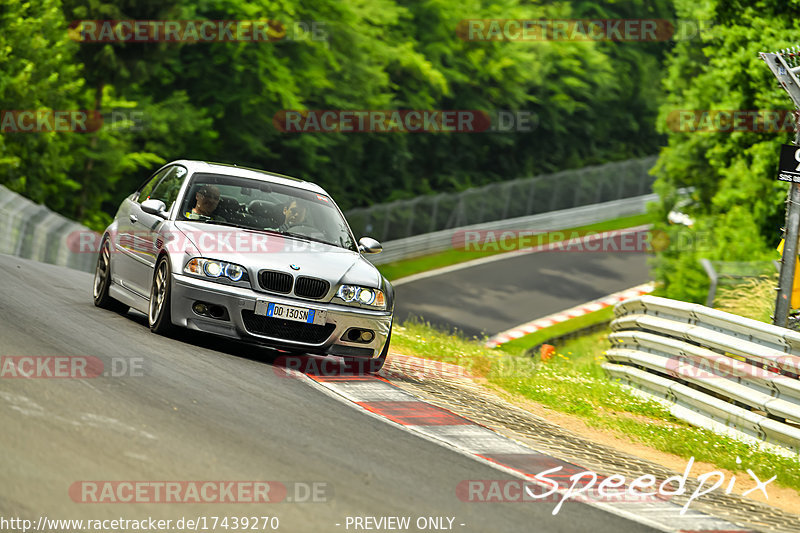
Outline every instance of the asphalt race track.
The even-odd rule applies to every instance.
[[[456,497],[455,488],[461,480],[515,479],[510,475],[372,417],[316,389],[301,379],[290,379],[273,367],[275,352],[184,331],[169,339],[150,333],[142,314],[118,315],[92,306],[90,274],[7,256],[0,256],[0,356],[91,356],[142,365],[136,376],[83,379],[16,379],[4,375],[0,380],[0,444],[3,456],[0,489],[0,513],[4,516],[99,519],[127,519],[214,516],[278,516],[281,531],[307,532],[345,531],[346,516],[455,516],[454,530],[476,532],[637,532],[653,530],[578,502],[569,502],[555,517],[551,513],[554,503],[466,503]],[[91,481],[275,480],[294,488],[296,483],[322,484],[325,502],[297,503],[303,494],[290,492],[284,502],[271,504],[225,504],[83,503],[72,498],[68,490],[75,482]],[[550,297],[553,301],[537,301],[527,308],[546,313],[558,298],[584,298],[638,282],[643,257],[629,263],[612,257],[585,258],[586,265],[575,265],[574,259],[551,254],[531,282],[520,293]],[[491,270],[471,273],[476,281],[495,272],[509,296],[516,279],[508,274],[520,265],[515,260],[492,265]],[[488,330],[516,316],[525,320],[517,297],[501,318],[486,322]],[[608,285],[587,292],[586,272],[611,277]],[[499,296],[484,306],[486,317],[493,315]],[[493,290],[478,290],[474,284],[467,301]],[[628,265],[626,275],[613,274],[621,265]],[[559,282],[567,279],[574,283],[566,288]]]
[[[411,316],[420,317],[436,325],[450,329],[456,328],[469,336],[493,335],[529,321],[549,315],[606,295],[644,283],[651,279],[646,253],[582,252],[546,251],[533,253],[513,253],[504,259],[401,284],[396,287],[397,299],[395,314],[398,324]]]

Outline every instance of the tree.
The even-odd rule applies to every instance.
[[[692,229],[659,227],[673,236],[670,246],[656,257],[655,270],[657,278],[665,284],[666,296],[700,302],[704,300],[708,285],[699,263],[700,257],[715,260],[764,260],[777,258],[775,250],[783,222],[786,185],[775,180],[779,145],[792,139],[793,132],[751,131],[696,131],[700,120],[679,121],[680,112],[698,112],[698,116],[713,117],[708,110],[790,110],[791,103],[784,91],[778,87],[772,74],[757,53],[785,47],[797,41],[800,4],[797,0],[785,2],[759,1],[746,5],[734,0],[718,0],[700,5],[688,0],[677,0],[679,15],[688,19],[717,21],[717,25],[695,39],[680,42],[669,58],[665,83],[668,96],[659,113],[659,129],[668,136],[668,146],[663,149],[656,168],[656,188],[664,201],[654,209],[663,217],[676,201],[682,188],[689,188],[694,202],[689,210],[696,223]],[[678,241],[705,244],[687,249],[680,249]],[[688,235],[678,240],[678,231]]]

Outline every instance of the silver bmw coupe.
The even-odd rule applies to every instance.
[[[263,171],[215,163],[181,160],[166,164],[121,203],[114,220],[102,234],[93,287],[94,305],[123,312],[132,307],[146,314],[151,331],[162,334],[177,326],[257,343],[296,353],[338,356],[367,363],[368,371],[375,372],[383,366],[389,347],[393,313],[394,288],[362,254],[381,252],[381,244],[366,236],[357,242],[339,207],[322,188],[310,182]]]

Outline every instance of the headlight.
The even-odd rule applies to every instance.
[[[224,272],[227,277],[233,281],[237,281],[241,280],[244,276],[245,272],[244,268],[236,264],[229,263],[225,268]]]
[[[221,263],[214,261],[206,261],[203,265],[203,271],[206,276],[217,278],[221,276],[223,271]]]
[[[382,309],[386,307],[385,297],[382,291],[376,289],[363,287],[352,285],[341,285],[337,292],[337,296],[346,303],[355,303],[371,307]]]
[[[221,261],[202,258],[193,258],[188,262],[184,268],[184,273],[198,275],[213,278],[227,278],[234,282],[240,281],[247,278],[247,272],[241,265]]]

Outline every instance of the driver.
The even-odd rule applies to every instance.
[[[197,219],[201,216],[211,218],[217,220],[225,220],[215,213],[220,201],[220,192],[218,186],[207,184],[200,187],[196,194],[196,203],[192,210],[185,214],[186,218],[193,219]]]
[[[298,205],[296,200],[293,200],[283,208],[283,212],[285,219],[283,223],[278,227],[279,231],[284,232],[294,226],[299,226],[305,224],[307,213],[306,207]]]

